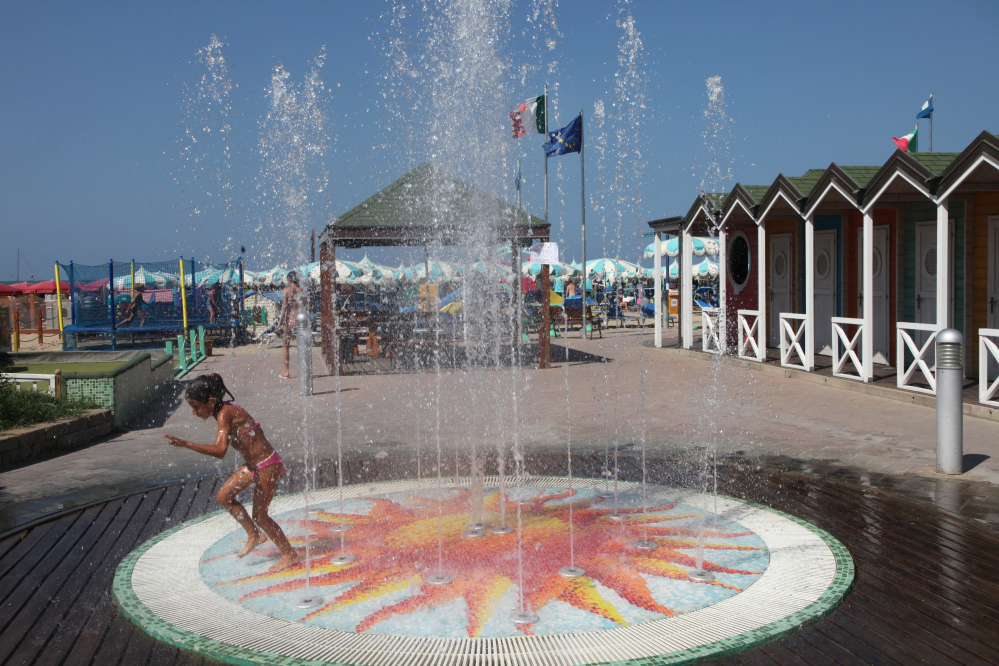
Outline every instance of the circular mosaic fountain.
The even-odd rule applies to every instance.
[[[224,511],[184,524],[151,540],[125,558],[115,574],[114,595],[123,612],[156,639],[230,663],[334,664],[519,664],[686,663],[744,649],[786,633],[835,609],[853,583],[853,562],[845,548],[827,533],[797,518],[756,505],[674,488],[649,485],[643,507],[641,484],[620,483],[616,516],[613,498],[600,498],[604,482],[577,478],[570,494],[563,477],[531,477],[507,494],[506,521],[515,527],[520,506],[524,588],[521,596],[516,532],[469,536],[469,479],[448,479],[439,503],[435,482],[399,481],[344,488],[347,551],[357,558],[341,565],[339,491],[333,489],[311,493],[308,516],[301,494],[276,498],[270,511],[300,551],[309,533],[312,557],[310,587],[306,587],[305,565],[272,574],[278,551],[269,541],[242,560],[237,557],[246,535]],[[500,525],[498,479],[486,477],[484,520]],[[569,505],[573,508],[574,564],[586,574],[569,578],[558,571],[570,563]],[[322,603],[309,609],[296,607],[305,595],[320,596]],[[513,622],[521,606],[537,618],[533,623]],[[447,585],[430,584],[435,573],[454,577]]]

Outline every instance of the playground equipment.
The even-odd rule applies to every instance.
[[[113,262],[99,266],[86,266],[71,262],[67,265],[56,264],[57,281],[61,279],[60,273],[69,278],[70,324],[61,326],[64,350],[136,348],[155,348],[200,326],[210,336],[242,338],[245,330],[240,315],[243,305],[242,258],[237,258],[225,264],[203,263],[181,257],[177,262]],[[134,313],[132,305],[136,292],[141,287],[143,291],[141,307]],[[216,305],[213,322],[210,294],[215,285],[222,287],[215,298]]]
[[[176,340],[176,347],[178,355],[178,363],[174,370],[175,378],[180,379],[190,372],[202,361],[207,357],[205,343],[205,328],[199,325],[197,330],[191,330],[186,334],[178,334]],[[165,344],[165,350],[168,355],[174,355],[174,340],[167,340]]]

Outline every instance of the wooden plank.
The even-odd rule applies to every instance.
[[[201,516],[206,513],[207,509],[215,494],[214,489],[218,477],[205,477],[197,480],[197,492],[185,517],[185,520]]]
[[[849,643],[852,650],[856,652],[856,647],[861,642],[875,652],[886,657],[893,662],[907,666],[925,666],[925,661],[867,627],[862,625],[844,613],[833,613],[826,621],[819,624],[819,630],[828,634],[827,628],[835,627],[844,632],[844,640],[849,640],[850,635],[857,642]]]
[[[75,603],[79,603],[78,596],[113,544],[132,513],[124,508],[120,500],[106,505],[105,511],[112,510],[115,519],[108,531],[103,531],[100,542],[85,549],[87,559],[77,566],[73,562],[74,558],[68,558],[64,564],[72,567],[64,586],[59,590],[58,594],[46,594],[42,589],[37,596],[44,600],[48,598],[54,599],[42,617],[35,622],[32,614],[23,612],[18,616],[19,621],[31,619],[31,623],[23,631],[26,637],[12,659],[13,663],[29,663],[46,645],[52,633],[58,630],[61,635],[70,628],[61,625],[61,620]],[[180,493],[181,487],[175,486],[165,491],[157,509],[170,505]],[[90,531],[95,531],[101,522],[96,520]],[[81,549],[84,544],[81,539]]]
[[[878,609],[861,593],[850,596],[850,603],[842,605],[836,612],[845,614],[883,636],[896,636],[901,638],[903,644],[927,661],[938,666],[962,666],[963,662],[958,662],[938,651],[931,645],[933,634],[923,630],[906,622],[898,622],[900,618],[886,609]],[[876,609],[873,614],[864,608]]]
[[[19,563],[21,559],[37,545],[55,525],[56,521],[52,521],[28,530],[24,538],[19,541],[0,561],[0,577],[6,576],[9,571]]]
[[[118,666],[121,656],[129,642],[133,633],[143,633],[134,627],[131,622],[118,612],[116,608],[111,606],[111,620],[109,629],[104,633],[103,638],[91,662],[91,666]]]
[[[847,513],[841,513],[836,503],[827,498],[804,498],[796,511],[794,506],[784,506],[780,508],[802,516],[801,505],[807,505],[811,510],[804,517],[828,529],[850,547],[854,558],[867,559],[880,571],[890,576],[893,571],[909,574],[901,578],[892,577],[894,584],[909,587],[916,585],[922,587],[932,595],[947,597],[956,594],[960,594],[971,611],[994,620],[999,620],[999,611],[992,602],[994,598],[980,591],[982,581],[978,579],[963,579],[959,576],[941,576],[948,570],[938,557],[929,562],[924,562],[927,550],[907,548],[893,538],[885,538],[883,544],[874,539],[855,523],[851,523],[852,517]],[[846,522],[842,528],[837,528],[836,523]],[[892,532],[886,525],[885,532]],[[971,580],[975,581],[974,585],[969,584]]]
[[[67,666],[85,666],[97,652],[108,626],[117,614],[109,595],[107,587],[113,577],[114,570],[123,557],[136,546],[140,534],[156,507],[164,491],[156,491],[141,496],[141,503],[129,522],[121,537],[115,545],[111,555],[101,567],[100,575],[95,575],[89,584],[85,594],[91,604],[77,604],[74,609],[80,608],[85,622],[71,647],[66,651],[64,641],[59,641],[56,647],[65,650]],[[43,656],[51,658],[56,653],[47,650]],[[97,609],[91,614],[85,613],[88,607]],[[53,659],[52,663],[59,663]]]
[[[87,517],[80,521],[80,513],[74,513],[62,518],[10,572],[0,580],[0,598],[5,599],[0,609],[0,628],[5,627],[44,577],[50,572],[85,530],[90,521],[90,516],[95,515],[94,507],[85,512]]]
[[[89,617],[94,606],[110,579],[110,572],[101,577],[101,570],[112,570],[126,553],[123,549],[109,550],[120,541],[136,509],[141,505],[142,495],[134,495],[125,499],[118,511],[115,520],[106,532],[94,553],[93,562],[97,565],[96,570],[87,581],[84,588],[67,611],[58,622],[58,630],[44,646],[41,657],[35,663],[44,664],[59,664]]]
[[[115,664],[120,663],[122,666],[145,665],[148,661],[156,641],[138,627],[133,629],[129,642],[120,659],[108,663]]]
[[[89,570],[95,566],[100,554],[95,545],[111,523],[122,502],[118,500],[94,508],[100,510],[81,538],[61,560],[43,582],[31,591],[31,596],[0,634],[0,663],[4,662],[17,647],[12,663],[29,663],[44,646],[51,632],[57,628],[58,621],[72,603],[89,576]],[[89,511],[84,513],[79,522],[87,519]],[[18,647],[18,639],[23,639]]]
[[[995,658],[997,651],[996,634],[957,617],[947,615],[900,589],[892,589],[890,594],[866,584],[862,589],[856,591],[858,597],[856,604],[889,623],[908,626],[923,639],[947,645],[952,654],[967,654],[962,661],[971,660],[972,654],[988,663],[998,663]],[[969,614],[965,610],[962,615]]]
[[[0,541],[0,561],[27,536],[28,531],[27,529],[20,533],[13,535],[2,541]]]
[[[177,662],[180,656],[180,650],[172,646],[162,642],[154,641],[154,644],[150,652],[148,660],[149,666],[174,666]]]
[[[829,657],[824,654],[802,639],[798,633],[795,633],[785,637],[781,640],[785,647],[804,659],[811,666],[836,666],[836,663]]]

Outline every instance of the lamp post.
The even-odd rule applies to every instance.
[[[937,473],[954,475],[963,473],[963,335],[956,329],[948,328],[939,332],[936,339],[936,393],[937,427],[936,437],[937,449]]]

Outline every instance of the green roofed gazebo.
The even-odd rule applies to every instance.
[[[477,222],[483,220],[491,227],[497,241],[510,243],[516,248],[529,247],[535,243],[548,241],[550,225],[538,217],[525,213],[514,206],[469,184],[448,175],[428,163],[423,163],[328,224],[320,235],[320,258],[323,355],[329,369],[340,359],[335,309],[336,295],[335,275],[328,268],[334,265],[336,248],[448,245],[457,245],[467,241]],[[519,259],[520,251],[513,251],[514,257]]]

